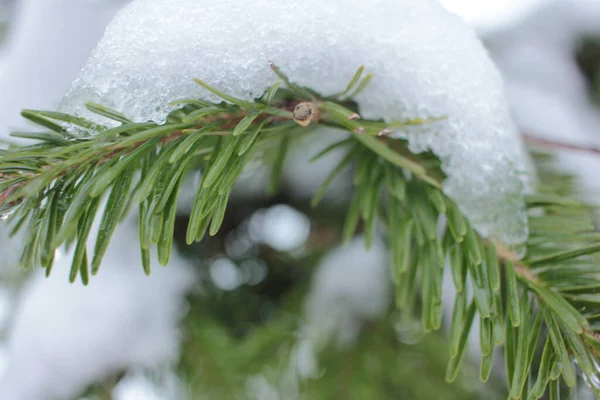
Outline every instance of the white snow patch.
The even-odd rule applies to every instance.
[[[183,384],[174,371],[159,371],[162,373],[157,377],[150,377],[138,372],[133,374],[129,374],[123,379],[119,383],[115,388],[112,393],[114,400],[180,400],[186,398],[184,394]]]
[[[242,273],[236,264],[229,258],[222,257],[212,262],[209,268],[209,272],[212,282],[220,289],[226,291],[231,291],[236,289],[244,283]]]
[[[372,82],[357,98],[361,113],[365,118],[382,118],[389,121],[421,117],[448,117],[443,122],[406,134],[414,152],[432,150],[442,159],[448,177],[443,187],[484,236],[496,237],[508,244],[523,242],[528,235],[522,197],[530,168],[518,134],[509,116],[500,77],[472,29],[456,16],[450,14],[435,0],[350,0],[285,2],[277,0],[256,0],[251,5],[235,0],[210,1],[192,0],[136,0],[125,8],[110,24],[105,35],[64,100],[62,110],[90,116],[83,107],[86,101],[95,101],[123,112],[135,120],[164,121],[170,102],[183,98],[217,99],[191,81],[196,76],[229,94],[248,100],[259,96],[278,79],[267,65],[270,59],[298,83],[329,94],[342,90],[361,63],[375,76]]]
[[[353,346],[364,324],[381,318],[387,311],[391,301],[391,290],[387,254],[384,245],[378,238],[370,249],[365,248],[364,237],[358,236],[346,246],[339,246],[326,255],[317,268],[305,304],[305,321],[296,344],[291,351],[288,363],[278,370],[266,369],[260,374],[248,377],[246,388],[247,395],[253,399],[298,399],[302,397],[302,382],[309,378],[318,379],[323,372],[319,365],[317,354],[323,347],[333,343],[341,347]]]
[[[389,307],[391,295],[387,253],[384,244],[379,240],[375,241],[370,249],[366,249],[363,237],[357,237],[347,245],[336,248],[323,259],[314,275],[313,282],[306,304],[306,337],[318,346],[331,339],[335,339],[342,345],[352,344],[364,322],[375,320],[383,315]]]
[[[575,59],[575,50],[579,40],[588,35],[600,37],[600,2],[595,0],[552,0],[540,8],[527,19],[512,29],[495,33],[486,38],[492,56],[505,78],[509,102],[516,122],[523,131],[534,136],[591,147],[600,147],[600,112],[591,99],[589,86]],[[577,174],[585,189],[585,199],[599,203],[600,187],[596,172],[600,166],[600,160],[596,156],[570,151],[561,151],[558,158],[560,166],[569,172]]]
[[[155,269],[151,278],[144,277],[139,261],[139,254],[136,230],[123,225],[117,233],[99,275],[85,288],[80,284],[68,285],[66,274],[70,264],[68,256],[58,260],[53,277],[46,281],[37,269],[24,289],[17,305],[8,343],[3,342],[0,351],[0,397],[4,400],[40,400],[75,397],[86,386],[110,374],[137,367],[151,367],[170,360],[178,353],[178,335],[176,324],[184,308],[183,297],[195,279],[186,264],[175,255],[170,269]],[[50,108],[56,106],[100,38],[105,26],[115,13],[128,0],[23,0],[18,3],[8,42],[3,51],[0,99],[0,136],[4,137],[10,130],[23,128],[27,124],[19,115],[21,108]],[[4,281],[21,272],[17,267],[21,238],[8,240],[5,229],[0,229],[0,241],[3,245],[0,275]]]
[[[31,129],[31,125],[20,115],[21,109],[47,109],[58,106],[60,100],[83,65],[94,46],[100,39],[106,25],[127,0],[105,0],[101,1],[61,0],[44,1],[36,0],[20,0],[16,5],[5,45],[2,49],[2,60],[0,80],[0,137],[5,137],[12,131]]]
[[[4,400],[45,400],[73,398],[89,385],[99,381],[108,375],[118,373],[134,367],[149,368],[171,361],[178,355],[179,341],[177,325],[185,309],[184,296],[194,281],[194,275],[186,263],[174,254],[169,268],[158,268],[158,261],[154,259],[155,269],[150,277],[146,277],[139,262],[139,247],[135,225],[131,220],[120,227],[112,241],[98,276],[92,278],[87,288],[79,283],[69,284],[67,277],[70,265],[70,256],[60,258],[50,279],[45,279],[40,270],[24,290],[9,337],[5,373],[0,382],[0,392]]]
[[[287,205],[283,204],[279,204],[266,209],[259,210],[252,215],[249,222],[249,228],[252,239],[259,243],[263,243],[281,252],[297,249],[304,245],[308,239],[310,234],[310,220],[306,215]]]
[[[439,0],[448,10],[457,14],[467,22],[479,30],[486,31],[507,27],[526,17],[535,7],[548,0],[487,0],[483,1],[479,0]]]

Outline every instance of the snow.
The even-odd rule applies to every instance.
[[[26,122],[20,115],[21,109],[51,109],[57,107],[61,99],[84,64],[91,51],[102,35],[105,26],[126,1],[122,0],[98,1],[62,0],[43,1],[35,0],[21,0],[16,5],[6,44],[2,49],[3,55],[0,78],[0,137],[6,137],[10,131],[22,130],[28,126]]]
[[[234,262],[228,258],[222,257],[212,262],[209,268],[209,274],[212,281],[216,287],[224,291],[232,291],[238,288],[244,283],[242,272]]]
[[[577,43],[585,36],[600,36],[600,2],[593,0],[552,0],[540,8],[527,19],[512,29],[491,34],[486,38],[493,58],[504,76],[509,101],[515,121],[524,132],[534,136],[592,147],[600,147],[600,112],[590,98],[590,91],[584,75],[579,69],[574,56]],[[600,167],[600,160],[597,156],[569,151],[560,153],[558,159],[562,168],[578,175],[584,187],[586,199],[598,203],[600,198],[600,184],[595,173]]]
[[[345,246],[339,246],[330,251],[320,262],[313,276],[310,290],[306,298],[304,320],[297,342],[291,350],[288,361],[276,370],[269,367],[264,369],[261,374],[248,377],[245,394],[252,399],[302,399],[302,385],[305,379],[318,379],[323,372],[318,360],[319,350],[332,343],[340,347],[353,346],[364,324],[378,319],[385,315],[391,303],[391,289],[386,248],[378,238],[370,249],[365,248],[364,237],[359,236]]]
[[[590,133],[600,128],[600,114],[590,100],[588,85],[574,58],[574,53],[578,41],[586,35],[600,35],[600,2],[588,0],[555,0],[546,5],[528,19],[514,29],[492,35],[488,39],[492,56],[506,79],[511,108],[519,125],[528,132],[556,139],[567,136],[571,139],[580,143],[589,143]]]
[[[187,264],[175,254],[169,268],[158,268],[158,261],[154,258],[155,269],[150,277],[145,276],[139,262],[135,262],[139,254],[139,243],[131,238],[138,237],[135,222],[130,220],[119,228],[117,235],[112,241],[99,273],[86,288],[79,283],[69,284],[67,276],[70,265],[70,256],[60,257],[51,278],[46,279],[39,270],[22,293],[15,320],[9,336],[5,374],[0,379],[0,392],[4,400],[49,400],[75,397],[89,385],[99,381],[111,374],[119,373],[131,368],[151,368],[177,360],[179,349],[179,337],[177,325],[185,309],[184,295],[194,283],[194,275]]]
[[[3,341],[0,351],[0,397],[4,400],[50,400],[74,397],[87,386],[108,375],[132,368],[152,367],[169,361],[178,355],[178,339],[177,322],[185,309],[184,296],[195,280],[188,266],[175,253],[169,269],[158,268],[158,262],[154,260],[155,269],[149,278],[144,275],[139,260],[139,254],[136,229],[129,223],[117,231],[99,275],[92,280],[89,287],[68,284],[69,256],[61,257],[51,278],[47,280],[40,275],[44,272],[36,269],[16,300],[10,298],[9,307],[14,315],[7,342]],[[125,0],[82,1],[78,0],[21,0],[17,6],[5,53],[0,78],[0,137],[5,138],[11,129],[21,127],[24,123],[18,112],[23,108],[51,109],[57,105],[101,36],[105,26]],[[0,227],[3,262],[0,266],[0,278],[7,284],[23,276],[17,267],[22,238],[8,239],[5,228]],[[119,389],[118,398],[123,399],[132,390]]]
[[[441,0],[441,3],[450,11],[455,13],[480,31],[488,31],[503,28],[509,26],[526,17],[536,7],[548,0],[488,0],[484,1],[478,0]]]
[[[340,345],[347,345],[353,342],[364,322],[376,320],[386,312],[390,304],[391,295],[387,253],[384,244],[377,239],[369,250],[365,248],[364,237],[358,236],[346,246],[339,246],[326,255],[316,270],[311,288],[306,301],[306,338],[318,346],[334,338]]]
[[[147,376],[141,373],[127,374],[118,384],[113,391],[112,396],[113,400],[180,400],[186,398],[183,393],[184,391],[183,384],[172,370],[166,372],[160,371],[161,373],[158,377],[152,376]]]
[[[95,101],[123,112],[135,120],[164,121],[171,101],[189,97],[216,100],[213,96],[192,82],[192,78],[198,77],[229,94],[246,99],[258,97],[277,80],[267,64],[270,59],[298,83],[330,95],[344,88],[360,64],[375,76],[368,88],[356,98],[364,118],[380,118],[391,121],[420,117],[448,117],[444,121],[424,129],[400,133],[407,135],[413,152],[430,150],[439,155],[448,178],[443,187],[484,236],[494,237],[508,244],[523,242],[528,235],[522,197],[529,177],[529,163],[509,114],[500,77],[472,29],[456,16],[450,14],[435,0],[376,0],[369,2],[354,0],[284,2],[273,0],[257,0],[250,6],[236,0],[210,1],[188,0],[136,0],[124,8],[113,21],[63,102],[62,110],[87,115],[83,105],[88,101]]]
[[[266,209],[259,210],[252,215],[249,222],[249,229],[251,238],[258,243],[263,243],[280,252],[292,251],[301,247],[307,242],[310,234],[310,221],[308,217],[294,208],[284,204],[279,204]]]

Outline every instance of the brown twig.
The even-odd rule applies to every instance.
[[[527,266],[522,263],[520,263],[516,255],[507,248],[499,244],[494,244],[497,250],[497,254],[500,260],[511,262],[513,265],[515,273],[520,279],[537,284],[543,284],[540,280]],[[597,342],[600,341],[600,334],[591,329],[590,326],[581,326],[582,332],[581,336],[586,337]],[[589,351],[597,357],[600,356],[594,347],[586,343],[586,346]],[[538,301],[543,301],[538,295]]]
[[[546,139],[540,138],[526,133],[522,133],[522,137],[525,143],[532,145],[549,148],[555,150],[565,150],[581,152],[592,154],[600,156],[600,148],[593,147],[589,146],[578,145],[562,142]]]
[[[494,243],[496,250],[498,256],[501,261],[505,262],[509,262],[513,265],[516,275],[522,279],[531,282],[539,284],[540,282],[539,278],[525,265],[521,263],[517,256],[511,250],[504,246],[498,243]]]

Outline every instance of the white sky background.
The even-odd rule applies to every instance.
[[[517,22],[542,3],[550,0],[440,0],[441,3],[449,10],[457,14],[477,29],[481,31],[488,31],[509,26]]]

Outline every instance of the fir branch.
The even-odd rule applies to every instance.
[[[348,132],[349,137],[325,149],[317,158],[342,147],[348,152],[317,192],[313,203],[317,205],[339,172],[348,165],[354,165],[355,192],[346,217],[344,238],[352,238],[362,220],[367,246],[372,242],[380,222],[386,227],[392,257],[392,278],[396,286],[396,304],[403,314],[420,314],[424,331],[438,330],[442,323],[442,269],[448,264],[458,292],[450,334],[451,345],[447,379],[454,381],[461,365],[474,318],[479,316],[482,359],[480,375],[483,381],[489,377],[495,347],[504,345],[508,385],[512,399],[534,397],[555,388],[560,376],[568,386],[575,382],[570,360],[575,360],[588,381],[600,378],[596,360],[600,347],[600,297],[596,293],[600,288],[600,239],[590,222],[590,208],[562,194],[554,182],[526,199],[529,207],[537,211],[529,216],[530,234],[525,257],[477,233],[452,200],[440,190],[444,175],[438,160],[430,154],[411,154],[405,141],[387,135],[407,125],[429,123],[438,119],[388,122],[361,119],[359,111],[348,95],[361,91],[371,78],[360,69],[343,93],[327,98],[311,89],[297,86],[274,65],[273,70],[282,80],[254,102],[234,98],[199,80],[195,82],[225,100],[221,104],[187,99],[177,103],[182,106],[170,114],[165,124],[134,123],[118,112],[91,103],[88,109],[121,125],[105,128],[83,118],[59,113],[24,111],[22,115],[46,128],[47,132],[18,134],[38,141],[33,145],[9,148],[0,155],[0,208],[14,226],[27,232],[21,264],[30,267],[41,265],[50,273],[56,248],[66,243],[76,244],[70,280],[80,276],[84,284],[98,269],[116,226],[132,206],[138,206],[142,262],[146,273],[150,273],[149,250],[156,245],[161,264],[169,263],[179,189],[188,170],[201,169],[203,176],[191,213],[187,234],[188,244],[218,233],[224,217],[232,187],[252,158],[275,151],[270,191],[276,191],[287,151],[295,138],[322,124]],[[86,243],[98,213],[100,228],[92,257],[88,257]],[[539,369],[533,368],[539,337],[548,336]],[[446,229],[441,234],[438,229],[440,219],[446,219]],[[100,199],[107,196],[106,205],[100,214]],[[534,388],[529,388],[526,382],[537,378]]]

